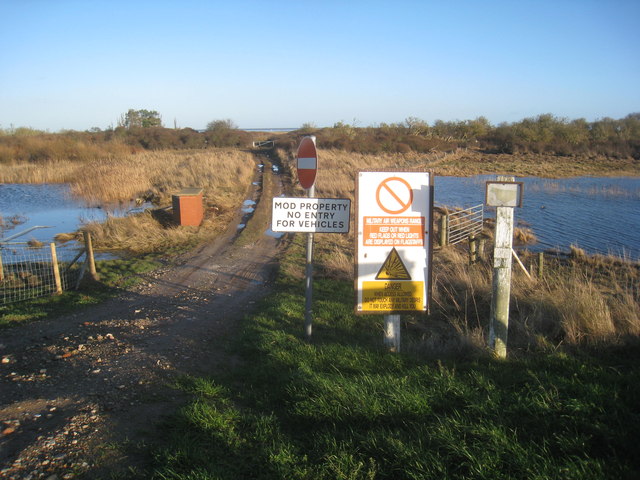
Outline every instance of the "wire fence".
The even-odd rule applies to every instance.
[[[55,294],[65,290],[76,288],[83,270],[76,261],[85,251],[80,252],[72,262],[58,262],[54,245],[35,248],[25,243],[0,244],[0,304],[6,304]]]

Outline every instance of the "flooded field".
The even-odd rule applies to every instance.
[[[57,234],[74,232],[84,223],[90,221],[103,221],[109,215],[125,215],[129,209],[125,208],[107,210],[100,208],[86,206],[82,201],[75,199],[70,195],[68,186],[61,184],[0,184],[0,215],[3,219],[4,226],[0,232],[0,238],[7,238],[29,229],[31,231],[11,241],[16,242],[38,242],[48,245]],[[65,251],[75,249],[79,246],[72,241],[67,244],[60,246],[60,254],[62,259],[73,253]],[[46,227],[31,230],[34,227]]]
[[[564,179],[550,179],[531,177],[517,178],[524,183],[524,197],[523,208],[516,208],[515,217],[520,226],[527,226],[533,230],[538,239],[532,250],[558,249],[566,250],[573,244],[591,253],[615,254],[636,260],[640,258],[640,178],[583,177]],[[56,234],[76,231],[84,222],[105,219],[107,214],[125,215],[131,206],[109,212],[100,208],[90,208],[70,196],[68,187],[64,185],[42,185],[0,184],[0,214],[5,222],[14,217],[19,224],[3,231],[1,236],[5,238],[35,226],[45,226],[50,228],[36,229],[15,240],[24,242],[34,240],[47,244],[52,241]],[[435,200],[437,205],[466,207],[483,203],[486,180],[494,180],[495,176],[483,175],[474,177],[435,177]],[[243,206],[243,212],[251,214],[256,206],[254,200],[247,200]],[[490,208],[485,208],[485,216],[492,216],[496,213]],[[66,249],[77,247],[71,243]]]
[[[560,249],[567,251],[570,245],[575,245],[591,253],[613,254],[636,260],[640,259],[640,194],[640,178],[618,177],[581,177],[561,179],[551,179],[532,177],[520,177],[516,179],[524,183],[523,208],[515,208],[515,218],[519,225],[531,228],[539,240],[530,250]],[[435,177],[435,203],[439,205],[466,207],[484,203],[485,181],[497,179],[492,174],[466,178],[454,177]],[[495,216],[495,209],[485,207],[485,216]]]

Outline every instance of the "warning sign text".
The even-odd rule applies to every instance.
[[[376,281],[365,281],[362,285],[362,311],[382,312],[393,311],[419,311],[423,309],[424,300],[424,282],[420,281],[390,281],[386,282]]]
[[[425,227],[425,217],[390,217],[386,216],[382,217],[373,217],[365,216],[363,219],[364,223],[363,228],[363,245],[366,246],[400,247],[405,246],[411,246],[424,247]]]

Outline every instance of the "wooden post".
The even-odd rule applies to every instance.
[[[482,236],[481,236],[478,243],[478,258],[483,259],[484,259],[485,250],[486,242],[486,238]]]
[[[439,238],[439,242],[441,247],[443,247],[447,245],[447,241],[448,219],[448,215],[443,213],[440,219]]]
[[[85,231],[83,233],[85,243],[86,255],[87,255],[86,260],[89,270],[91,276],[94,281],[98,281],[99,277],[96,270],[93,248],[92,247],[92,241],[89,232]]]
[[[496,207],[496,217],[492,297],[490,315],[489,345],[499,358],[507,358],[507,347],[509,312],[511,277],[512,251],[514,219],[514,207]],[[497,181],[514,181],[514,178],[499,177]]]
[[[539,252],[538,255],[538,276],[539,278],[543,278],[544,274],[544,252]]]
[[[477,240],[474,234],[469,235],[469,264],[472,265],[476,263],[478,258],[477,247]]]
[[[2,250],[0,247],[0,282],[3,282],[4,280],[4,274],[2,258]]]
[[[53,271],[56,290],[55,289],[55,294],[61,294],[63,291],[60,272],[58,262],[56,248],[55,243],[50,243],[51,252],[52,260],[52,265]]]
[[[400,353],[400,314],[388,314],[384,316],[385,327],[384,338],[384,344],[387,349],[391,352]]]
[[[515,251],[515,250],[512,249],[512,253],[514,258],[515,258],[517,263],[525,274],[529,279],[529,280],[533,280],[531,276]]]

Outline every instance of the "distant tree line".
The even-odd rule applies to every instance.
[[[0,129],[0,164],[21,161],[37,162],[56,159],[89,160],[107,155],[121,155],[144,150],[185,149],[201,149],[213,147],[250,147],[252,139],[251,134],[240,129],[229,119],[215,120],[209,123],[203,132],[191,128],[171,129],[162,127],[160,115],[154,110],[131,110],[121,116],[117,127],[103,130],[96,127],[84,132],[70,130],[57,133],[51,133],[23,127],[4,130]]]
[[[472,147],[495,153],[542,153],[565,156],[590,154],[617,157],[629,157],[640,158],[640,113],[634,113],[617,120],[606,118],[590,122],[584,119],[570,120],[545,114],[512,123],[504,123],[494,126],[484,117],[462,121],[447,121],[437,120],[431,125],[420,119],[411,117],[400,123],[388,124],[383,123],[373,127],[357,127],[339,121],[331,127],[318,129],[306,123],[301,130],[306,134],[315,134],[323,147],[370,153],[387,152],[429,152],[461,147]],[[291,141],[286,137],[282,137],[280,143]]]
[[[541,153],[564,156],[579,155],[602,155],[617,158],[640,158],[640,113],[632,113],[621,119],[604,118],[589,123],[584,119],[570,120],[545,114],[495,126],[484,117],[462,121],[436,121],[431,124],[412,116],[402,122],[365,127],[339,122],[328,128],[318,128],[308,122],[301,129],[277,136],[279,146],[296,147],[302,134],[315,134],[321,148],[332,148],[365,153],[397,152],[401,153],[447,151],[461,147],[475,148],[490,153]],[[121,117],[117,127],[104,130],[93,128],[86,132],[70,131],[51,133],[25,128],[0,129],[0,163],[19,161],[41,161],[49,159],[91,159],[101,155],[116,155],[144,150],[177,149],[200,149],[214,147],[249,147],[253,138],[251,133],[241,130],[230,119],[212,120],[203,132],[189,128],[164,128],[157,110],[130,110]]]

